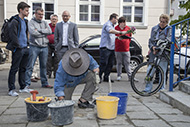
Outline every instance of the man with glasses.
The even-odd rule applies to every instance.
[[[48,45],[49,41],[47,37],[47,35],[51,34],[52,33],[51,29],[46,21],[43,20],[43,14],[44,12],[42,8],[41,7],[37,7],[35,10],[35,17],[30,20],[28,25],[29,29],[30,36],[29,39],[30,46],[29,53],[29,61],[27,67],[26,76],[26,80],[25,82],[28,87],[31,83],[31,77],[34,65],[37,58],[38,57],[39,57],[40,69],[40,76],[42,87],[47,88],[53,88],[53,86],[49,85],[48,82],[46,75],[46,67],[48,55]]]
[[[58,63],[57,61],[56,63],[57,59],[57,55],[55,51],[54,35],[56,25],[58,21],[58,16],[56,14],[52,14],[50,17],[51,23],[49,23],[49,25],[52,31],[52,34],[51,34],[47,36],[49,40],[48,49],[48,53],[47,68],[47,72],[48,78],[51,78],[52,71],[55,79],[55,77],[58,66],[57,62]]]
[[[62,19],[64,20],[58,23],[57,24],[55,29],[54,38],[55,46],[56,44],[55,49],[57,54],[58,60],[57,62],[59,62],[62,58],[64,54],[68,49],[77,48],[78,48],[79,41],[78,30],[77,25],[74,23],[70,21],[69,20],[71,16],[69,12],[68,11],[64,11],[62,14]]]

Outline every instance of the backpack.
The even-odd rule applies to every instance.
[[[4,23],[1,29],[1,38],[2,42],[4,42],[8,43],[9,39],[9,25],[11,21],[10,19],[6,19],[5,18]]]

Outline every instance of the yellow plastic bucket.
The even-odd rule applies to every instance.
[[[108,96],[99,96],[101,97],[97,97],[96,100],[97,110],[97,114],[98,118],[105,119],[112,119],[116,118],[117,115],[118,105],[119,98],[118,97]]]

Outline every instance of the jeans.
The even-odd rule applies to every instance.
[[[47,75],[51,77],[52,72],[53,70],[53,73],[54,77],[55,77],[57,69],[58,69],[58,64],[57,60],[58,62],[57,53],[55,51],[55,47],[53,45],[49,44],[48,47],[48,53],[47,68]],[[53,53],[53,57],[52,55]]]
[[[48,47],[42,47],[30,46],[29,53],[29,61],[27,67],[26,76],[26,78],[25,82],[28,87],[31,83],[31,77],[35,62],[37,58],[38,57],[39,57],[40,69],[40,75],[42,87],[48,85],[48,81],[46,75],[46,66],[48,55]]]
[[[20,89],[24,89],[26,85],[25,84],[25,76],[26,68],[28,61],[29,50],[28,48],[24,48],[22,49],[18,49],[14,52],[12,52],[12,64],[9,72],[8,83],[9,91],[14,90],[15,88],[15,76],[17,72],[18,71],[19,71],[18,76],[18,80],[20,87]]]
[[[104,72],[104,80],[107,81],[108,81],[108,76],[110,75],[113,65],[115,56],[114,54],[114,50],[110,50],[106,48],[100,48],[100,70],[99,75],[101,80],[102,79],[102,75]]]
[[[162,86],[161,89],[164,89],[165,88],[166,80],[166,74],[168,67],[168,62],[166,61],[160,61],[159,65],[162,69],[164,73],[164,81]],[[146,84],[146,87],[144,91],[149,92],[151,92],[153,83],[153,81],[154,80],[150,81]],[[150,64],[147,70],[147,74],[148,73],[151,67],[151,66]],[[161,79],[160,75],[159,74],[159,79]]]

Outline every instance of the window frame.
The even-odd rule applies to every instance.
[[[131,11],[132,9],[131,14],[131,22],[127,22],[128,25],[131,26],[149,26],[147,25],[148,23],[148,2],[150,1],[146,0],[143,0],[143,3],[137,2],[134,1],[136,0],[132,0],[132,2],[122,2],[125,0],[120,0],[120,15],[123,16],[123,7],[126,6],[130,6],[132,8]],[[135,16],[135,7],[143,7],[143,9],[142,22],[134,22]]]
[[[89,1],[84,1],[76,0],[76,23],[80,25],[102,25],[103,23],[104,11],[103,6],[104,8],[103,4],[103,2],[104,0],[97,1],[87,0]],[[91,21],[91,6],[94,5],[98,5],[100,7],[99,20],[100,21]],[[80,21],[80,5],[88,5],[88,21]]]
[[[57,9],[58,4],[58,0],[29,0],[28,3],[30,5],[29,14],[28,18],[29,20],[33,18],[33,3],[41,3],[42,5],[42,9],[43,7],[44,13],[43,20],[47,21],[49,24],[50,22],[49,18],[48,20],[45,20],[45,4],[53,4],[54,8],[54,14],[57,14],[58,10]]]

